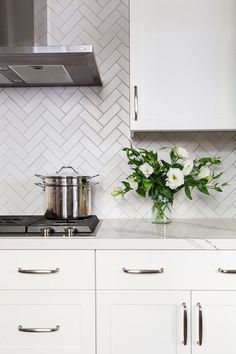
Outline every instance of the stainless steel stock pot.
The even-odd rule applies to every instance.
[[[49,219],[78,219],[78,218],[91,215],[91,186],[96,183],[91,181],[91,179],[98,176],[83,176],[71,166],[64,166],[53,175],[42,176],[38,174],[34,175],[42,180],[40,183],[34,183],[42,188],[45,192],[45,217]]]

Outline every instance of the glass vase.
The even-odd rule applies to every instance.
[[[167,224],[171,223],[171,213],[169,200],[167,198],[160,196],[155,200],[153,201],[152,214],[152,223],[157,224]]]

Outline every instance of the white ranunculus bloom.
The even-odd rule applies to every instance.
[[[147,179],[154,171],[153,167],[149,164],[147,163],[143,163],[145,164],[142,164],[139,168],[142,172]]]
[[[127,179],[127,181],[132,189],[136,191],[138,188],[138,183],[134,180],[135,179],[131,177]]]
[[[177,147],[176,149],[176,153],[179,158],[183,160],[185,160],[189,159],[189,153],[186,151],[187,150],[181,147]]]
[[[182,173],[183,171],[184,176],[190,175],[191,171],[192,173],[193,165],[193,160],[191,159],[187,159],[189,160],[185,160],[183,163],[183,168]]]
[[[212,173],[209,167],[208,166],[205,166],[201,167],[201,168],[197,176],[196,177],[197,181],[198,180],[202,179],[207,178],[212,175]]]
[[[179,187],[184,184],[184,175],[182,171],[180,169],[176,168],[170,168],[170,169],[167,174],[167,180],[166,184],[169,188],[173,190],[178,188]]]

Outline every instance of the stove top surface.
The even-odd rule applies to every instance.
[[[99,223],[99,219],[94,215],[83,217],[78,219],[58,220],[60,219],[54,220],[47,219],[42,215],[34,215],[14,216],[10,215],[2,216],[0,214],[0,237],[4,237],[6,234],[10,234],[14,236],[21,234],[25,234],[28,236],[52,236],[69,236],[67,237],[76,236],[95,236],[96,229]]]

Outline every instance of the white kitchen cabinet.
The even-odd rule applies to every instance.
[[[202,292],[193,292],[192,301],[193,334],[193,354],[236,354],[236,340],[235,336],[236,320],[236,291],[216,291],[210,292],[204,291]],[[201,325],[201,318],[199,318],[199,310],[202,310],[202,345],[199,345],[199,325]],[[198,309],[200,305],[202,309]]]
[[[34,250],[0,250],[0,354],[95,354],[95,252],[91,250]]]
[[[190,335],[190,292],[178,291],[169,292],[165,291],[98,291],[97,298],[97,354],[128,354],[132,353],[139,354],[154,354],[158,353],[165,354],[190,354],[191,350]],[[183,344],[184,338],[187,342]],[[186,317],[184,319],[184,310]],[[185,330],[183,326],[187,326]]]
[[[95,289],[94,258],[94,251],[88,251],[84,250],[78,251],[68,250],[70,251],[56,250],[20,250],[10,250],[8,251],[0,251],[0,289],[17,289],[21,290],[26,289],[54,290],[69,289]]]
[[[96,256],[96,287],[100,290],[170,290],[190,290],[194,289],[203,290],[236,290],[236,275],[230,275],[224,272],[231,269],[236,269],[236,251],[226,251],[216,252],[208,251],[200,252],[196,250],[189,252],[183,251],[159,250],[115,250],[105,251],[99,250]],[[152,270],[153,274],[133,274],[133,271],[137,273],[137,270],[144,270]]]
[[[99,242],[98,239],[88,240],[89,248],[68,250],[56,249],[53,242],[53,249],[41,249],[24,250],[10,249],[0,251],[0,354],[158,354],[236,354],[235,333],[236,323],[236,250],[207,249],[212,241],[206,243],[207,247],[198,247],[197,241],[186,239],[192,250],[176,250],[166,244],[166,249],[161,250],[157,247],[143,249],[129,249],[130,241],[123,238],[123,242],[127,242],[127,249],[118,249],[117,244],[109,249],[103,249],[106,238],[100,249],[89,250],[90,242]],[[18,330],[20,326],[27,329],[47,329],[41,333]],[[48,240],[43,239],[41,244],[42,248]],[[26,272],[19,272],[19,267]]]
[[[131,79],[130,90],[130,125],[131,131],[149,131],[236,130],[236,23],[236,0],[130,0],[130,71]]]
[[[95,296],[94,291],[0,291],[0,354],[95,354]]]

